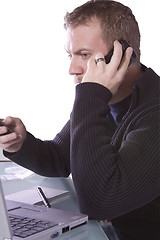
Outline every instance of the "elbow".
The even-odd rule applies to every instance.
[[[103,206],[102,208],[102,203],[94,202],[97,200],[95,198],[95,201],[90,199],[85,199],[84,201],[80,200],[79,201],[80,212],[89,216],[87,217],[91,220],[104,220],[108,219],[109,216],[107,216],[107,212],[105,208]]]

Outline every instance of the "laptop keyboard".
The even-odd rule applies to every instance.
[[[55,226],[58,225],[51,222],[44,221],[30,218],[26,217],[25,218],[23,217],[18,216],[18,217],[13,215],[9,215],[9,218],[13,234],[15,236],[23,238],[27,237],[32,235],[50,228]]]

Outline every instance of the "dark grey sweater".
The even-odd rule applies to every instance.
[[[76,96],[70,120],[58,135],[51,141],[41,141],[28,133],[26,141],[20,151],[13,154],[3,153],[8,157],[19,164],[32,170],[39,174],[47,176],[59,176],[66,177],[72,172],[75,187],[81,212],[88,214],[90,219],[104,220],[105,219],[111,219],[120,239],[127,240],[160,240],[160,125],[160,78],[150,69],[146,69],[145,74],[132,85],[132,100],[129,108],[118,127],[116,127],[113,118],[110,118],[110,108],[108,104],[112,96],[109,90],[99,84],[91,83],[83,83],[76,86]]]

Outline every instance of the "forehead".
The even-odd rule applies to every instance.
[[[66,36],[66,49],[68,52],[72,52],[76,51],[77,48],[82,48],[86,49],[91,48],[95,48],[95,46],[99,46],[106,45],[103,40],[102,35],[102,30],[99,21],[96,19],[92,19],[85,24],[81,24],[75,27],[70,27],[67,29]]]

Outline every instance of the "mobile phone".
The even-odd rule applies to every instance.
[[[132,47],[131,46],[128,42],[124,40],[120,40],[119,42],[120,42],[122,46],[122,52],[123,50],[122,58],[124,56],[125,52],[128,47]],[[114,49],[113,47],[105,57],[105,61],[107,65],[110,61],[113,54]],[[133,48],[133,52],[130,60],[129,65],[133,63],[136,58],[136,54]]]
[[[12,133],[12,132],[1,120],[0,122],[0,126],[4,126],[7,127],[7,132],[2,134],[0,134],[0,136],[6,135],[10,133]]]

